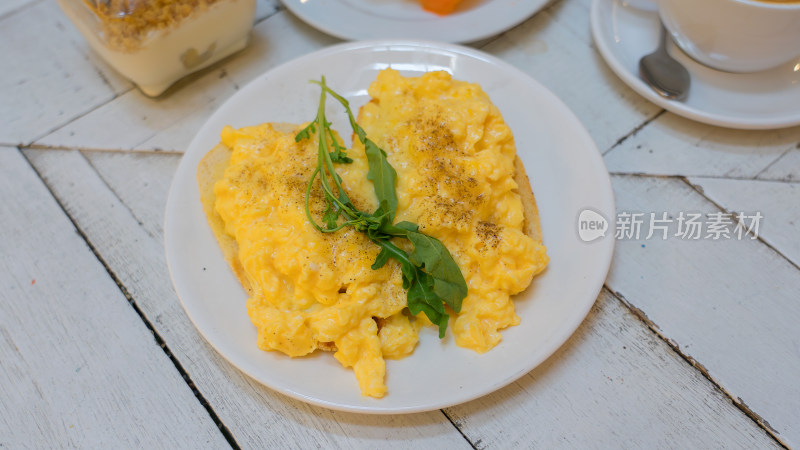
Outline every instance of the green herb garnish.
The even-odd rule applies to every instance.
[[[445,246],[437,239],[420,232],[418,225],[408,222],[393,223],[398,203],[395,188],[397,173],[388,161],[386,153],[367,137],[365,132],[356,122],[347,100],[329,88],[323,76],[320,81],[311,81],[320,86],[321,90],[318,112],[314,120],[296,135],[296,142],[316,136],[318,140],[317,166],[306,188],[305,199],[305,210],[309,221],[319,232],[332,233],[349,225],[366,234],[370,240],[382,248],[371,268],[380,269],[391,257],[400,263],[404,287],[407,291],[407,304],[411,314],[416,315],[422,312],[439,328],[439,337],[444,338],[449,318],[444,306],[448,306],[456,312],[460,312],[463,299],[467,294],[467,285],[458,266]],[[325,104],[328,93],[344,106],[354,133],[364,146],[369,168],[367,178],[372,182],[379,207],[371,214],[357,209],[350,200],[341,184],[341,179],[335,171],[334,163],[343,164],[351,163],[352,159],[347,156],[347,149],[338,143],[325,116]],[[310,191],[318,176],[326,204],[321,226],[312,216],[309,207]],[[414,247],[409,254],[391,241],[396,238],[406,238]]]

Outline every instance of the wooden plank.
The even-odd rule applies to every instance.
[[[13,14],[17,11],[26,6],[32,3],[37,0],[4,0],[0,5],[0,20],[2,20],[5,16]]]
[[[479,448],[777,448],[776,442],[740,411],[716,388],[627,310],[620,301],[603,291],[589,315],[579,329],[555,355],[518,381],[494,394],[447,410],[458,426]]]
[[[800,228],[800,183],[795,183],[768,181],[734,180],[691,177],[689,182],[701,189],[705,196],[732,213],[744,213],[751,215],[758,212],[763,216],[758,231],[759,236],[800,268],[800,240],[797,235]]]
[[[671,113],[665,113],[605,155],[606,164],[610,172],[664,175],[744,177],[754,177],[800,141],[800,127],[778,130],[761,131],[725,129],[694,122]]]
[[[627,87],[613,74],[593,47],[589,33],[585,31],[579,31],[582,26],[588,28],[589,17],[588,0],[580,3],[562,1],[489,43],[483,50],[495,55],[528,73],[552,91],[571,108],[592,135],[601,152],[608,150],[623,136],[642,123],[656,115],[661,109],[643,98]]]
[[[32,150],[27,153],[67,209],[74,216],[89,240],[116,274],[193,380],[196,386],[241,446],[257,448],[280,448],[288,445],[300,448],[406,448],[409,442],[428,448],[470,448],[468,444],[442,413],[438,411],[415,415],[373,416],[340,413],[304,404],[274,392],[253,381],[233,367],[208,346],[185,315],[175,294],[168,276],[159,224],[162,220],[170,171],[176,167],[179,157],[175,155],[136,153],[132,154],[86,153],[92,165],[101,171],[100,177],[79,153],[47,150]]]
[[[284,10],[261,22],[255,27],[250,45],[240,53],[182,81],[162,98],[154,99],[148,98],[136,90],[131,91],[36,142],[37,145],[91,149],[160,150],[183,152],[199,128],[216,109],[240,87],[267,70],[289,60],[337,41],[333,38],[311,29]]]
[[[607,285],[645,313],[663,335],[675,342],[681,352],[697,361],[713,379],[743,405],[762,417],[789,446],[797,446],[800,441],[800,397],[797,390],[797,376],[800,372],[800,327],[796,326],[800,318],[800,271],[783,257],[759,241],[748,239],[682,239],[672,235],[664,241],[659,237],[646,240],[644,231],[639,240],[627,239],[617,241],[615,256]],[[673,219],[681,212],[714,213],[720,209],[679,179],[629,176],[613,177],[618,212],[669,213]],[[674,222],[670,231],[674,235],[677,226]]]
[[[552,16],[552,20],[556,21],[569,30],[581,41],[589,45],[593,45],[593,39],[591,35],[591,28],[589,25],[589,19],[592,0],[553,0],[549,5],[546,10]]]
[[[280,4],[279,0],[257,0],[256,5],[255,23],[259,22],[273,15],[283,7]]]
[[[0,19],[0,27],[3,31],[3,37],[0,41],[0,60],[14,62],[0,71],[0,83],[3,100],[0,104],[0,142],[15,144],[20,143],[26,144],[41,136],[108,101],[118,94],[130,88],[130,84],[118,75],[91,52],[80,34],[59,9],[55,1],[42,1],[24,8],[15,13]]]
[[[782,156],[758,175],[757,179],[783,181],[800,181],[800,142],[794,148]]]
[[[136,219],[140,226],[150,235],[160,238],[163,234],[163,220],[167,194],[172,181],[172,177],[180,161],[179,155],[159,155],[155,158],[149,158],[145,155],[140,153],[128,154],[121,152],[85,152],[86,157],[95,170],[104,177],[114,193],[118,196],[122,196],[127,207],[135,212]]]
[[[0,178],[0,194],[5,201],[0,213],[3,232],[0,236],[0,359],[0,446],[13,448],[88,447],[224,447],[226,441],[173,364],[154,340],[150,332],[27,162],[16,149],[0,148],[0,163],[5,175]]]

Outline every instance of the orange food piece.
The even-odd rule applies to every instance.
[[[441,15],[445,15],[451,13],[462,0],[421,0],[421,4],[425,10]]]

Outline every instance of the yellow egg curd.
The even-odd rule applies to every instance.
[[[408,313],[399,264],[392,259],[378,271],[371,268],[380,248],[351,226],[334,233],[321,233],[312,226],[305,213],[306,188],[317,165],[318,146],[314,138],[295,142],[295,132],[283,133],[266,124],[236,130],[227,126],[222,132],[222,142],[233,151],[229,167],[215,186],[216,210],[225,223],[225,231],[237,241],[239,258],[251,290],[246,309],[258,332],[258,347],[264,350],[277,350],[295,358],[321,349],[335,349],[334,357],[344,366],[353,368],[363,395],[382,398],[386,392],[385,358],[402,358],[414,352],[420,328],[431,323],[421,314],[415,318]],[[372,100],[362,107],[357,120],[371,139],[384,149],[397,174],[398,211],[395,220],[418,223],[421,232],[442,240],[460,268],[469,287],[459,315],[451,311],[450,329],[458,345],[485,353],[501,341],[499,330],[519,323],[511,296],[525,289],[548,262],[545,247],[523,233],[524,212],[514,177],[515,146],[511,131],[479,85],[454,80],[446,72],[433,72],[409,79],[390,69],[382,71],[368,89]],[[359,210],[373,212],[377,205],[372,185],[366,178],[368,167],[362,144],[357,140],[348,154],[353,163],[335,165],[347,194]],[[326,206],[318,180],[310,187],[309,210],[319,223]]]

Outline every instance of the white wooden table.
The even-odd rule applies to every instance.
[[[478,400],[443,410],[414,415],[372,416],[334,412],[295,401],[262,386],[235,369],[205,343],[183,311],[168,277],[162,241],[164,207],[171,178],[187,145],[205,118],[239,87],[267,69],[338,41],[298,21],[274,0],[260,0],[253,41],[246,51],[186,80],[162,99],[148,99],[96,57],[52,0],[2,0],[0,8],[0,225],[0,448],[78,447],[295,448],[618,448],[688,447],[763,448],[800,445],[800,127],[775,131],[735,131],[698,124],[669,113],[638,96],[613,75],[597,53],[589,35],[589,0],[560,0],[508,32],[473,45],[530,73],[569,105],[593,135],[611,173],[619,212],[760,212],[763,216],[758,239],[617,239],[613,266],[595,306],[574,336],[544,364],[510,386]]]

